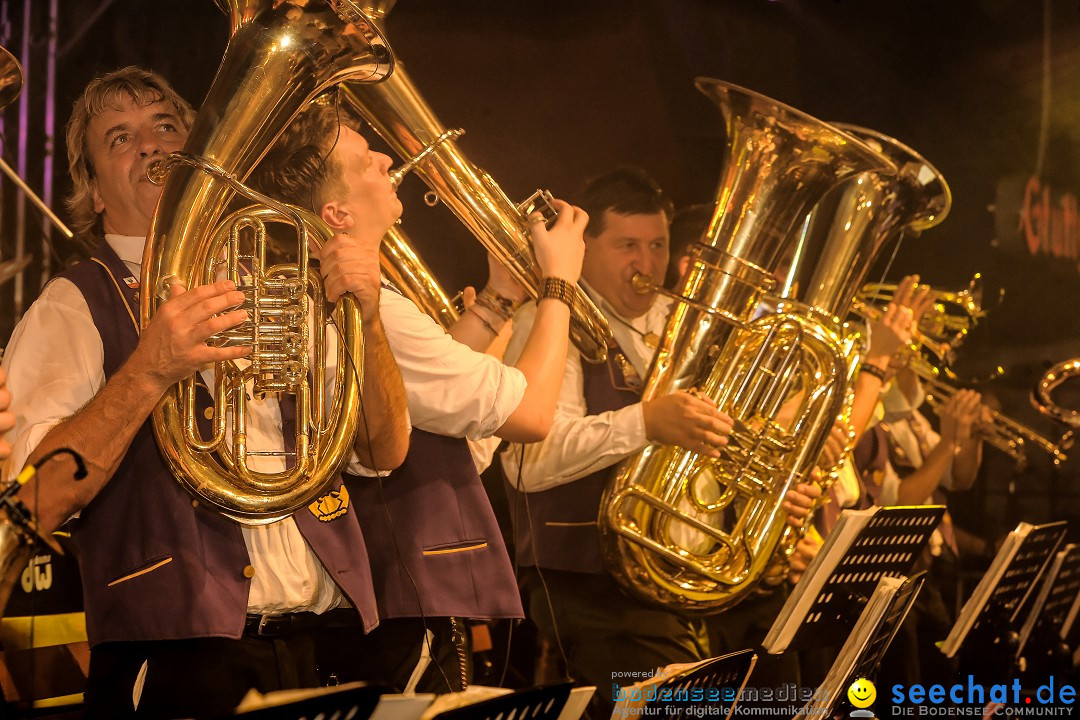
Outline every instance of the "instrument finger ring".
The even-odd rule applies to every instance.
[[[530,227],[540,225],[546,222],[545,218],[541,215],[533,215],[528,220],[528,224]]]

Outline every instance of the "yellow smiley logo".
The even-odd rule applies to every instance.
[[[876,689],[873,683],[865,678],[860,678],[848,687],[847,696],[852,705],[857,708],[866,708],[873,704],[876,697]]]

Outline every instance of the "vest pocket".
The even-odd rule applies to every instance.
[[[433,556],[472,551],[484,549],[488,547],[488,541],[465,541],[457,543],[434,546],[422,549],[422,555],[427,556]]]
[[[141,567],[135,570],[117,578],[108,583],[106,587],[112,587],[151,572],[173,561],[173,556],[171,556],[149,561]]]

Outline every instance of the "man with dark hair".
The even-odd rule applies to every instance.
[[[670,226],[671,258],[665,279],[665,287],[672,289],[676,288],[688,269],[690,260],[689,256],[691,245],[700,240],[711,219],[715,209],[712,204],[696,204],[680,208],[676,211]]]
[[[671,201],[641,168],[622,167],[588,180],[578,198],[583,207],[591,208],[581,284],[610,322],[616,341],[605,365],[587,364],[573,348],[565,359],[564,379],[554,426],[544,442],[508,448],[500,455],[507,478],[518,553],[531,616],[549,645],[564,649],[570,675],[598,687],[599,713],[610,712],[613,685],[627,684],[668,663],[697,661],[710,656],[702,621],[644,604],[624,593],[604,565],[597,522],[601,497],[615,464],[651,443],[679,446],[716,458],[731,432],[731,419],[710,401],[694,392],[681,391],[642,401],[643,382],[667,320],[671,302],[653,292],[640,293],[632,280],[636,274],[659,280],[668,268]],[[520,333],[529,332],[532,308],[527,304],[517,315],[506,359],[517,356]],[[801,514],[810,505],[810,495],[794,493],[785,500],[786,510]]]
[[[369,546],[381,624],[371,635],[351,637],[351,652],[368,657],[368,677],[401,690],[427,653],[435,660],[414,687],[430,691],[462,690],[470,674],[462,618],[520,618],[523,614],[510,560],[466,441],[495,436],[518,442],[533,442],[545,438],[553,419],[568,341],[570,311],[564,291],[578,280],[584,249],[582,234],[589,217],[580,209],[556,200],[560,216],[549,229],[538,213],[529,218],[535,255],[544,278],[536,323],[513,367],[483,352],[509,317],[508,309],[523,292],[505,273],[493,273],[484,293],[491,301],[472,305],[449,335],[394,288],[383,288],[380,304],[390,346],[404,378],[413,430],[409,454],[400,469],[383,478],[360,472],[348,482]],[[385,179],[391,158],[370,150],[365,139],[352,128],[348,114],[332,105],[316,103],[289,127],[249,180],[263,192],[308,206],[338,233],[354,233],[379,195],[372,192],[373,182]],[[351,238],[340,234],[319,252],[323,262]],[[471,336],[470,347],[454,338]],[[402,205],[393,198],[395,217]]]
[[[318,685],[334,667],[316,666],[315,653],[334,638],[327,628],[372,628],[378,621],[364,541],[355,512],[342,502],[333,517],[320,516],[321,500],[341,497],[342,479],[336,479],[327,495],[283,520],[261,525],[240,524],[194,499],[179,486],[162,457],[149,418],[161,397],[175,383],[197,373],[207,389],[216,387],[214,362],[245,363],[250,347],[218,347],[206,341],[246,320],[242,295],[228,279],[188,289],[176,283],[150,323],[139,328],[139,280],[144,247],[160,188],[145,180],[148,164],[181,147],[191,126],[192,110],[160,76],[131,66],[94,80],[76,102],[69,130],[69,162],[76,188],[69,202],[82,233],[101,237],[92,262],[81,263],[50,283],[14,331],[2,363],[15,399],[14,468],[64,446],[84,457],[89,475],[76,482],[70,473],[40,473],[21,493],[47,533],[66,522],[79,556],[91,653],[86,698],[86,717],[204,717],[228,714],[250,688],[266,691]],[[396,467],[405,458],[409,432],[403,387],[382,333],[378,309],[378,241],[396,216],[373,210],[349,247],[323,260],[328,301],[350,291],[358,300],[364,329],[364,407],[367,423],[360,426],[348,467]],[[264,472],[284,471],[286,404],[270,394],[247,404],[247,444],[251,468]],[[388,181],[381,195],[393,198]]]

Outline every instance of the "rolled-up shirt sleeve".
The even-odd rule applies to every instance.
[[[552,428],[545,440],[527,445],[513,444],[500,455],[504,471],[511,485],[525,492],[539,492],[583,478],[598,470],[613,465],[647,444],[642,403],[635,403],[618,410],[589,415],[584,396],[584,379],[579,352],[571,346],[564,368],[563,379]],[[522,308],[514,318],[514,333],[506,353],[507,362],[513,362],[519,357],[535,317],[535,306],[530,304]],[[524,452],[524,463],[518,463]]]
[[[380,300],[380,313],[389,346],[404,380],[410,419],[413,427],[441,435],[479,441],[493,436],[517,408],[523,399],[527,383],[523,373],[492,356],[475,351],[454,339],[410,300],[391,290],[383,289]],[[372,475],[368,469],[349,467],[351,473],[362,475]]]

